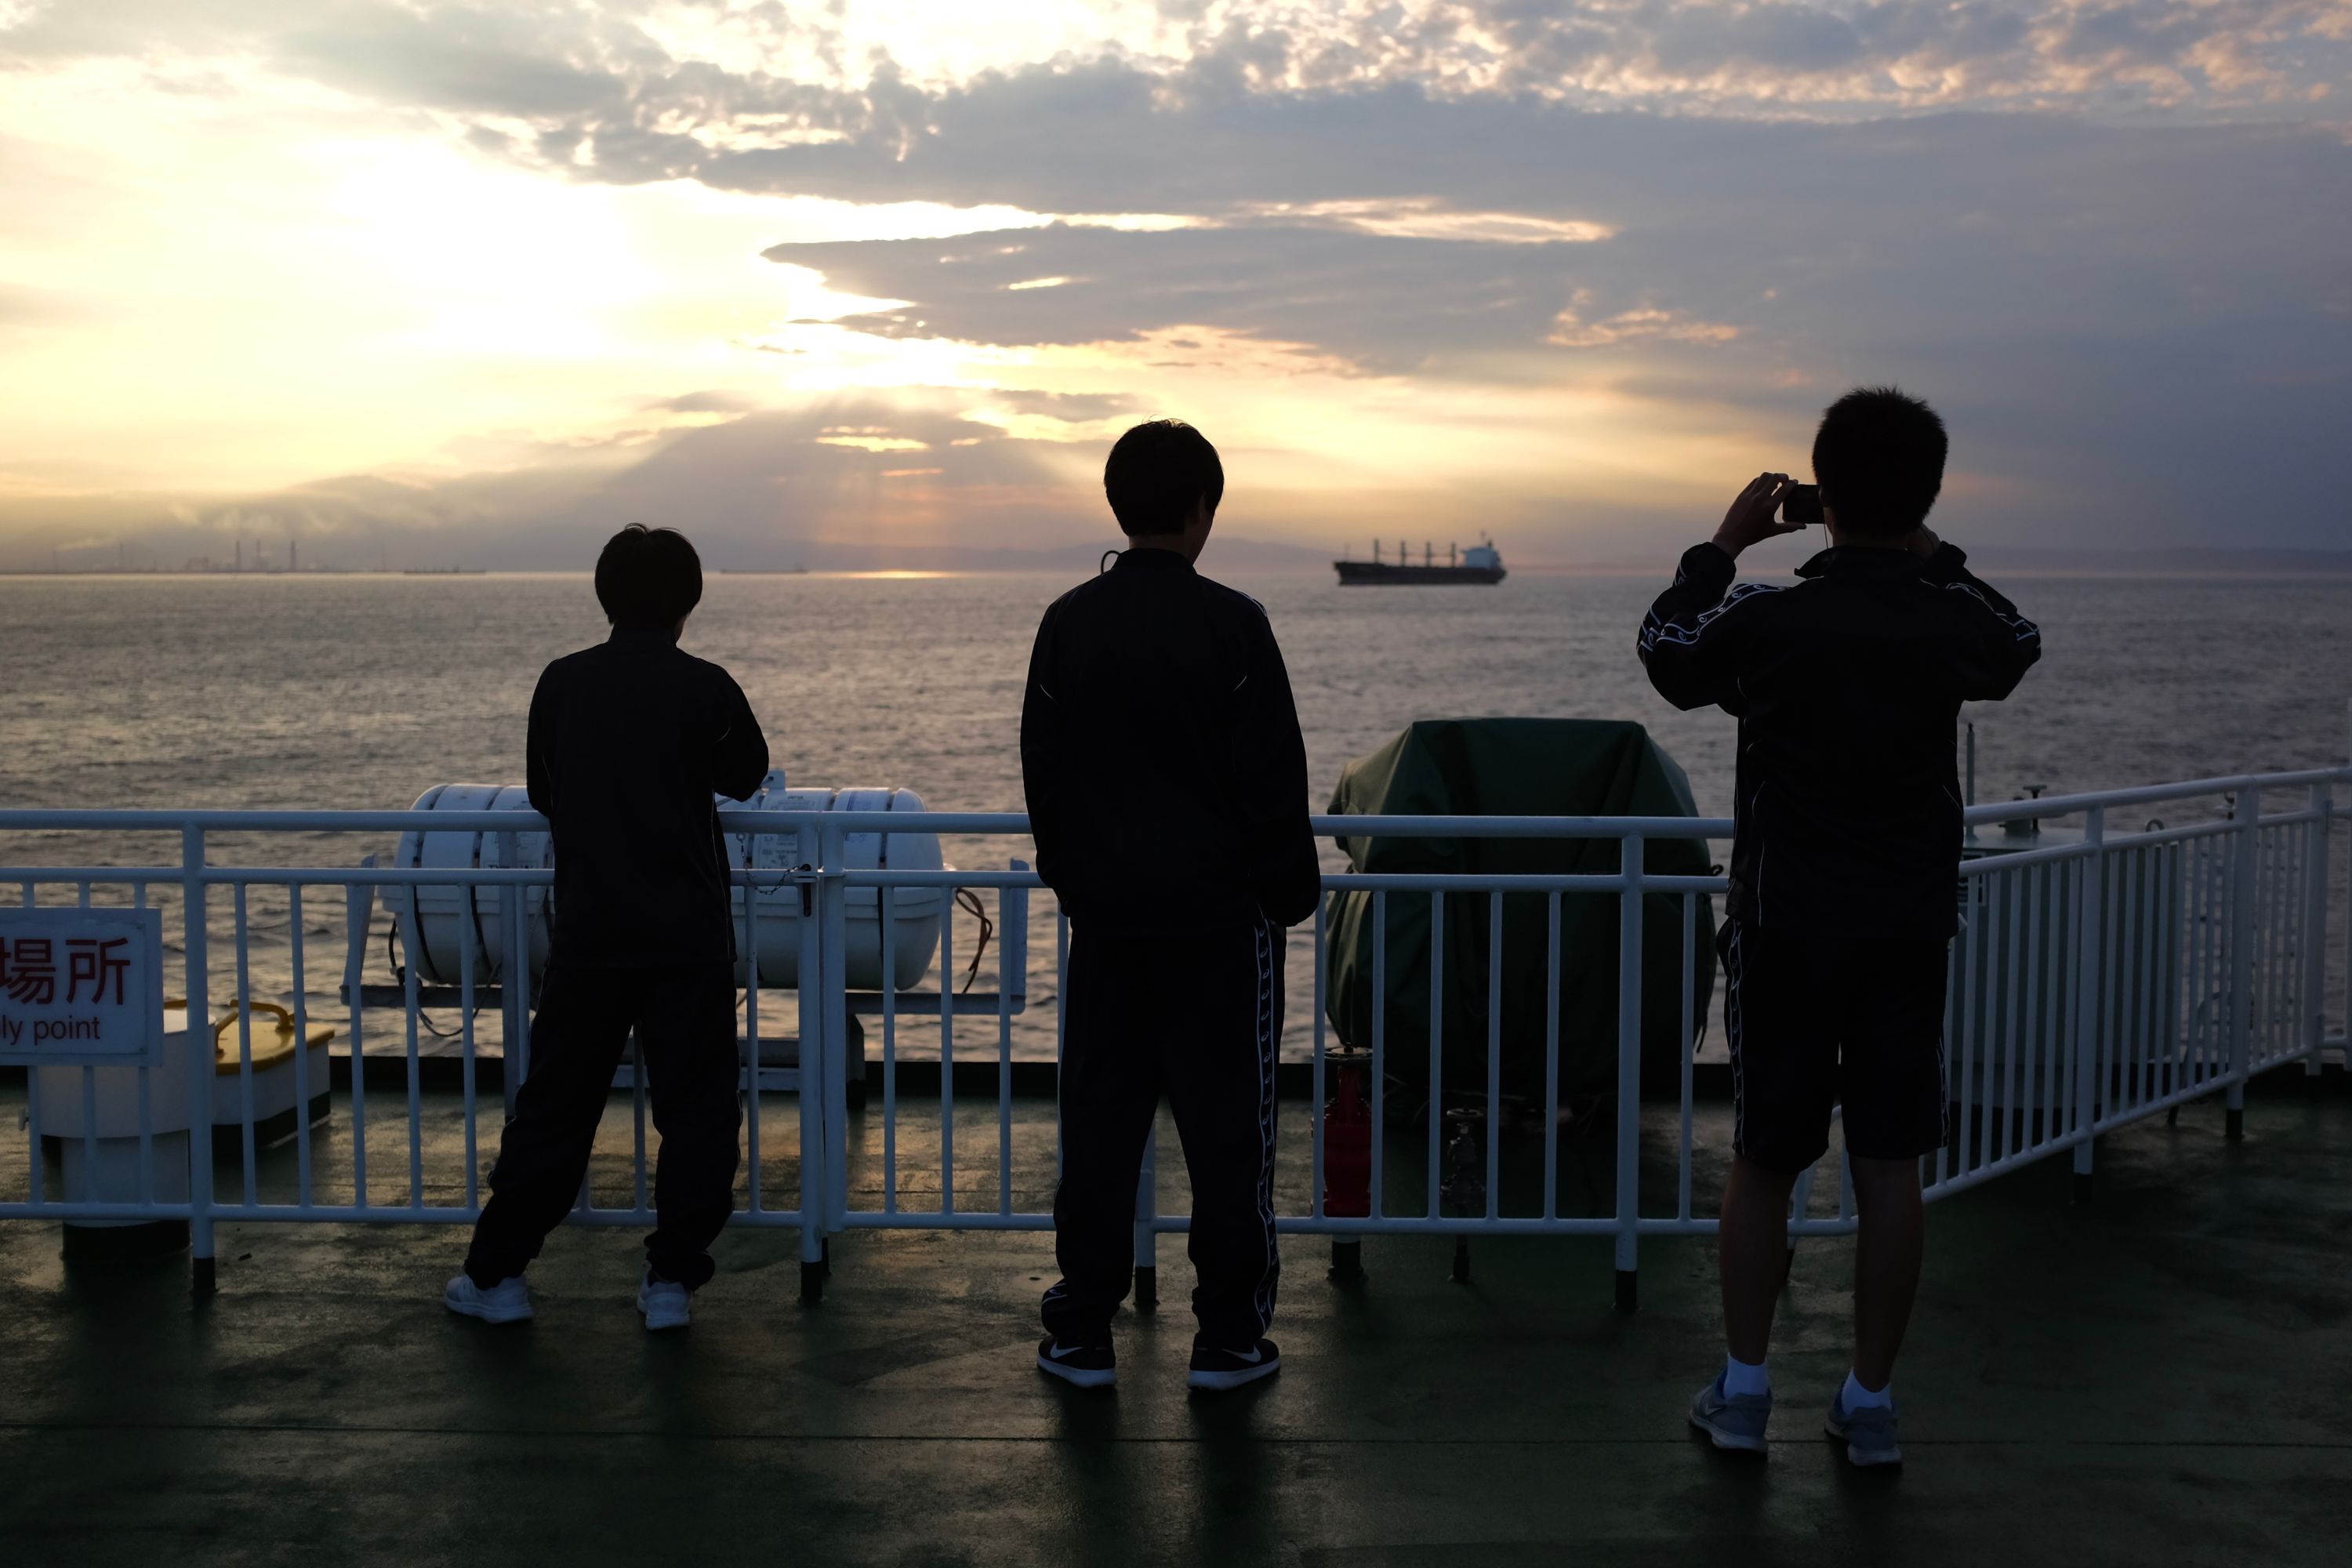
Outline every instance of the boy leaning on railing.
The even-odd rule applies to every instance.
[[[632,1027],[637,1032],[661,1144],[656,1178],[656,1222],[636,1300],[649,1331],[687,1325],[690,1296],[714,1271],[708,1249],[732,1212],[741,1119],[730,875],[712,797],[749,798],[768,770],[768,744],[740,688],[722,668],[687,654],[677,644],[703,588],[698,556],[681,533],[631,525],[608,542],[596,565],[595,591],[612,628],[607,641],[554,661],[542,674],[530,710],[527,744],[529,796],[553,833],[555,881],[550,956],[531,1027],[529,1074],[515,1101],[463,1271],[446,1284],[448,1310],[495,1323],[529,1319],[533,1309],[522,1274],[579,1194],[598,1124]]]

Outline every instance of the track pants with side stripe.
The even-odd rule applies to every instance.
[[[1161,1095],[1170,1101],[1193,1191],[1189,1252],[1198,1278],[1193,1300],[1202,1339],[1222,1348],[1245,1349],[1264,1333],[1272,1317],[1279,1269],[1272,1190],[1276,1127],[1275,1062],[1280,1026],[1283,932],[1261,919],[1202,931],[1145,933],[1074,926],[1063,1001],[1065,1031],[1060,1084],[1063,1165],[1055,1207],[1060,1280],[1045,1295],[1044,1325],[1064,1343],[1100,1337],[1130,1287],[1135,1258],[1136,1193],[1144,1150]]]

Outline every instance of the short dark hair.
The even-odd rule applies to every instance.
[[[1856,387],[1827,408],[1816,433],[1811,458],[1825,507],[1834,510],[1840,530],[1874,538],[1899,538],[1923,524],[1938,494],[1949,442],[1941,418],[1924,402],[1890,386]]]
[[[605,544],[595,565],[595,594],[610,622],[614,627],[667,629],[678,624],[698,605],[702,593],[702,574],[698,552],[683,534],[670,528],[651,529],[634,522],[613,536]]]
[[[1222,499],[1223,475],[1216,449],[1197,429],[1180,420],[1161,418],[1129,428],[1114,445],[1105,467],[1104,484],[1108,502],[1123,532],[1132,537],[1179,533],[1189,523],[1196,505],[1204,500],[1212,517]]]

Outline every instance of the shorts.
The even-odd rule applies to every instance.
[[[1943,1043],[1949,942],[1944,940],[1882,939],[1804,934],[1727,919],[1717,937],[1726,979],[1725,1020],[1734,1080],[1736,1151],[1768,1170],[1793,1173],[1809,1168],[1825,1153],[1833,1108],[1841,1107],[1848,1154],[1888,1161],[1919,1157],[1941,1148],[1949,1135]]]

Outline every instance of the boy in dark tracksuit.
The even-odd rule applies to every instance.
[[[1735,1158],[1724,1197],[1719,1262],[1728,1352],[1723,1373],[1694,1399],[1689,1418],[1721,1447],[1762,1451],[1771,1397],[1765,1363],[1774,1305],[1785,1277],[1787,1213],[1793,1181],[1825,1152],[1832,1106],[1839,1106],[1859,1212],[1853,1368],[1831,1407],[1829,1428],[1855,1464],[1900,1463],[1890,1378],[1916,1293],[1922,1244],[1918,1159],[1943,1145],[1947,1101],[1941,1034],[1963,822],[1953,753],[1960,702],[2005,699],[2040,655],[2040,633],[1926,526],[1947,456],[1944,426],[1927,405],[1888,388],[1852,392],[1826,411],[1812,450],[1829,547],[1799,567],[1797,584],[1733,584],[1735,556],[1749,544],[1804,526],[1773,521],[1792,488],[1786,475],[1760,475],[1733,504],[1713,542],[1692,548],[1642,626],[1638,649],[1656,689],[1681,710],[1716,703],[1740,721],[1727,917],[1719,934],[1735,1088]]]
[[[1262,605],[1193,572],[1223,486],[1215,449],[1191,426],[1160,420],[1126,433],[1105,470],[1108,500],[1131,545],[1110,569],[1058,599],[1044,616],[1033,653],[1020,734],[1024,784],[1041,874],[1073,922],[1063,1006],[1062,1170],[1055,1207],[1061,1279],[1045,1295],[1039,1368],[1084,1387],[1116,1381],[1109,1324],[1132,1279],[1134,1208],[1141,1159],[1160,1096],[1170,1099],[1194,1192],[1189,1250],[1198,1276],[1192,1385],[1229,1389],[1277,1371],[1278,1351],[1266,1338],[1279,1272],[1272,1189],[1284,929],[1311,917],[1321,890],[1308,819],[1304,748],[1285,668]]]
[[[686,1326],[689,1295],[712,1275],[708,1247],[731,1214],[741,1111],[729,869],[712,796],[749,797],[768,770],[767,742],[740,688],[723,668],[684,653],[676,644],[702,589],[698,558],[681,534],[632,524],[604,547],[594,584],[613,628],[608,641],[550,664],[530,707],[527,765],[530,801],[551,824],[555,875],[551,954],[531,1029],[529,1076],[516,1098],[465,1268],[444,1292],[449,1310],[499,1323],[532,1315],[523,1271],[577,1197],[601,1115],[632,1026],[638,1033],[661,1144],[655,1186],[658,1216],[636,1302],[649,1330]]]

